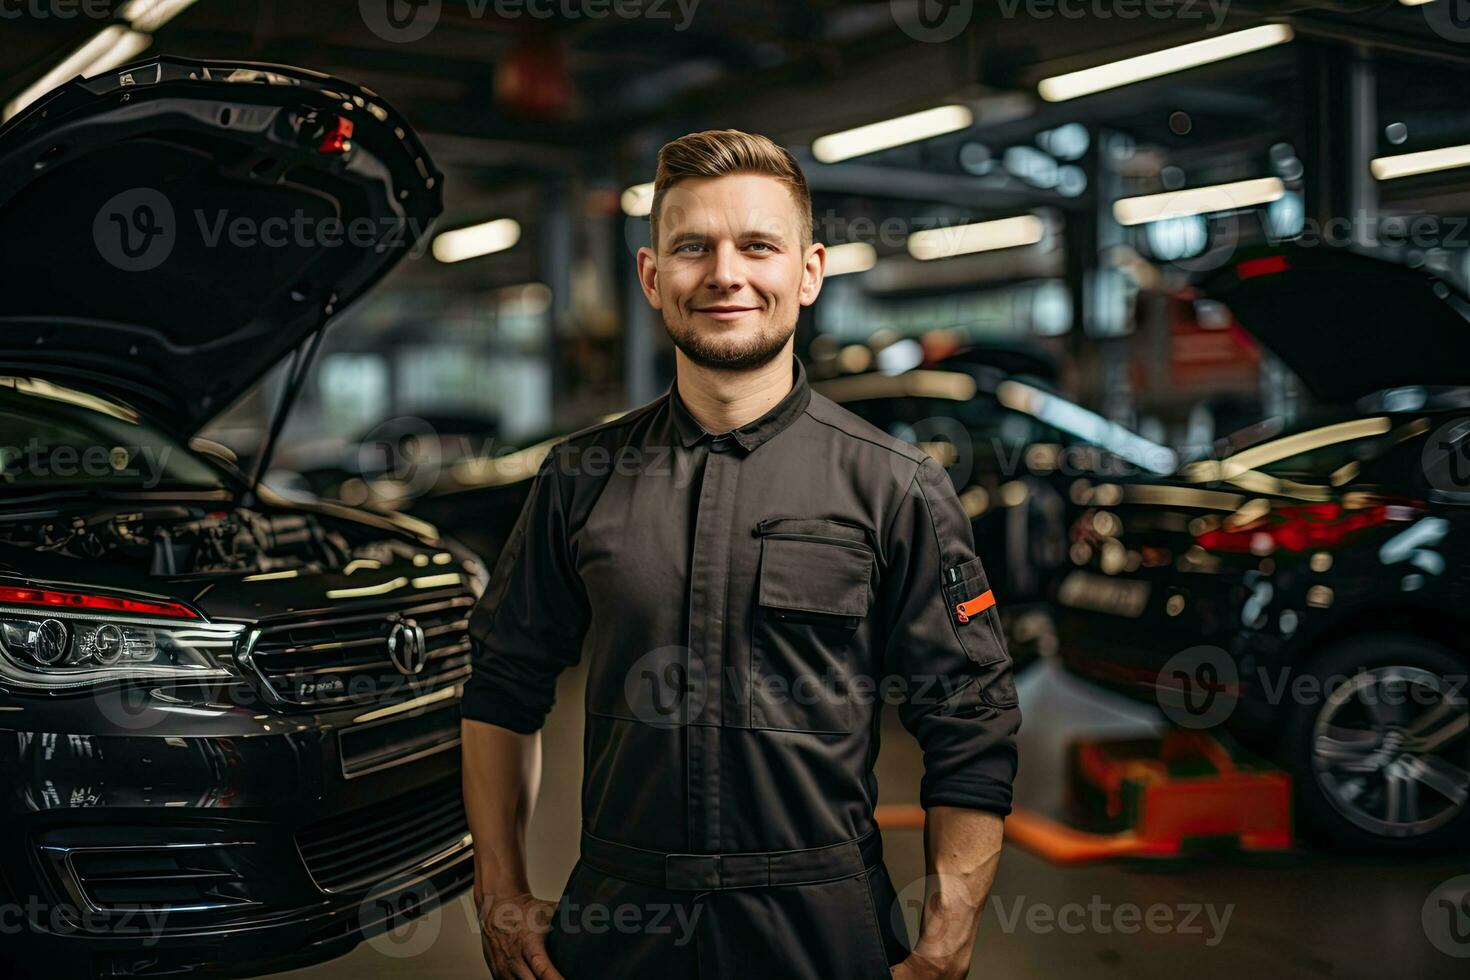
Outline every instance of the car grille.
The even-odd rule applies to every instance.
[[[458,775],[412,793],[333,817],[300,830],[296,837],[298,849],[314,881],[323,892],[334,893],[369,887],[400,874],[428,868],[468,848],[470,844]]]
[[[470,674],[470,644],[466,629],[473,596],[465,594],[439,600],[366,613],[291,621],[266,625],[249,650],[249,659],[272,693],[287,704],[315,707],[351,703],[374,703],[397,697],[415,695],[458,681]],[[416,673],[405,675],[390,656],[390,637],[399,624],[422,631],[423,667]]]

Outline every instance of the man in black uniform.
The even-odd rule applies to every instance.
[[[996,865],[1017,762],[1014,739],[1020,720],[1010,662],[968,520],[941,465],[917,448],[882,432],[812,391],[791,344],[799,308],[815,301],[823,279],[825,247],[812,241],[810,195],[795,159],[765,138],[729,130],[687,135],[660,150],[648,247],[638,253],[640,282],[677,348],[676,379],[664,396],[615,420],[572,434],[550,450],[469,626],[476,658],[463,703],[464,789],[477,860],[475,890],[487,963],[496,977],[639,978],[790,978],[830,980],[964,976]],[[540,735],[559,671],[583,660],[587,673],[581,856],[556,907],[528,893],[524,841],[540,775]],[[873,819],[879,707],[890,700],[923,749],[928,877],[919,940],[910,952]]]

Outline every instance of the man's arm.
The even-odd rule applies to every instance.
[[[536,899],[531,893],[527,872],[526,838],[539,789],[541,769],[541,733],[524,734],[483,722],[465,719],[461,721],[463,791],[469,827],[475,843],[475,867],[473,895],[481,926],[482,950],[493,976],[561,978],[546,953],[543,937],[556,903]]]
[[[919,939],[911,956],[892,971],[896,979],[963,977],[968,973],[981,913],[998,866],[1004,816],[1009,813],[1017,759],[1014,736],[1021,722],[1009,658],[980,560],[975,556],[971,525],[942,466],[926,457],[897,507],[886,537],[883,609],[888,626],[884,673],[904,681],[906,696],[898,708],[900,720],[922,746],[924,769],[919,799],[926,812],[926,898]]]
[[[554,702],[557,675],[578,660],[588,617],[586,597],[572,560],[566,507],[555,469],[557,457],[553,450],[544,461],[486,587],[468,622],[474,665],[461,702],[462,778],[466,814],[475,849],[474,894],[481,924],[483,952],[493,976],[513,978],[560,978],[545,952],[544,937],[555,905],[532,896],[527,875],[526,836],[539,788],[541,765],[540,730]]]
[[[1003,818],[993,812],[946,806],[933,806],[926,811],[925,830],[926,884],[919,938],[909,957],[892,971],[895,980],[918,980],[924,978],[960,978],[967,976],[983,908],[997,872],[1003,833]]]

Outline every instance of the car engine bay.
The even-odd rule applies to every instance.
[[[262,572],[296,569],[315,572],[340,569],[355,558],[389,559],[414,553],[409,543],[385,539],[383,534],[364,527],[355,542],[337,524],[306,513],[273,513],[242,507],[171,505],[141,509],[116,507],[0,521],[0,543],[82,560],[104,560],[136,567],[146,566],[150,575]]]

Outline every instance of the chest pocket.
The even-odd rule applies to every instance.
[[[872,602],[874,554],[864,528],[822,519],[777,518],[760,522],[755,533],[762,539],[751,647],[751,724],[753,728],[811,732],[847,733],[868,717],[855,702],[854,679],[866,669],[857,649],[857,636]]]

